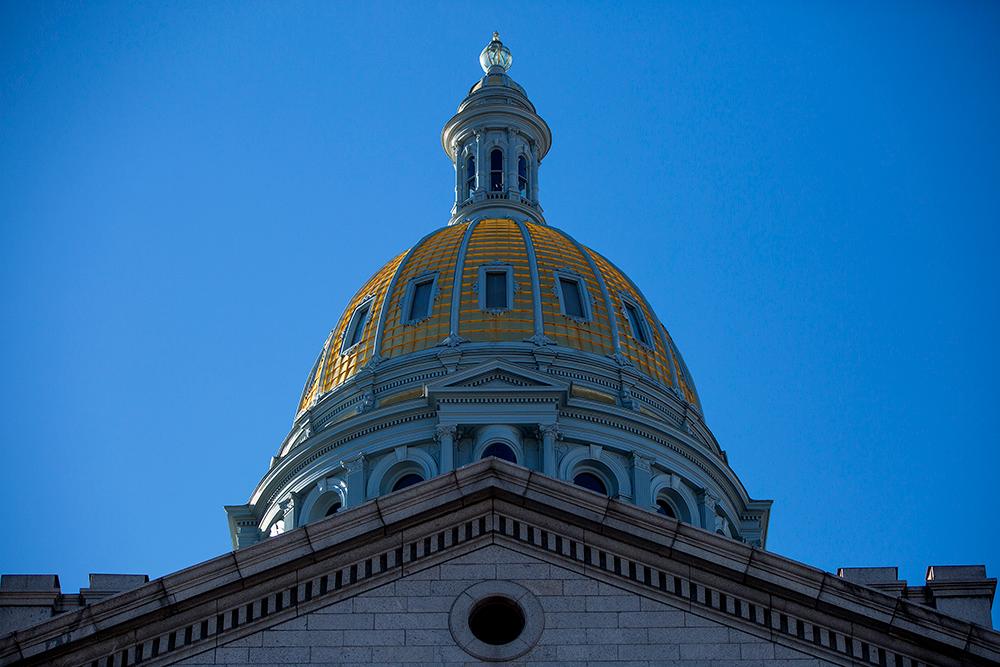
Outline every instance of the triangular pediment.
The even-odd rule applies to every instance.
[[[477,581],[510,580],[540,596],[558,596],[542,606],[553,630],[582,627],[581,641],[567,637],[566,645],[633,646],[641,643],[626,630],[643,627],[650,656],[633,658],[662,663],[722,650],[717,659],[737,661],[743,648],[711,649],[720,643],[757,645],[764,656],[807,657],[830,664],[913,664],[988,664],[1000,659],[1000,635],[781,557],[495,459],[487,459],[339,513],[334,516],[165,577],[128,592],[0,638],[0,664],[170,664],[230,647],[249,654],[236,662],[270,662],[267,648],[333,646],[329,662],[348,661],[343,646],[386,645],[382,662],[400,662],[399,646],[408,647],[408,630],[436,647],[425,662],[461,661],[466,653],[451,640],[448,614],[458,596]],[[580,664],[579,647],[566,649],[565,664]],[[550,635],[538,645],[539,659],[555,639]],[[412,599],[414,608],[399,606],[401,597]],[[676,628],[716,628],[695,633]],[[436,651],[449,652],[456,660],[445,660]]]
[[[514,390],[521,389],[563,391],[568,390],[568,384],[541,372],[500,360],[493,360],[472,368],[452,373],[428,385],[428,392],[461,390],[476,391]]]

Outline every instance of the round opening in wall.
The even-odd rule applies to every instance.
[[[476,604],[470,612],[468,621],[470,630],[475,637],[486,644],[497,646],[508,644],[520,636],[525,626],[525,616],[517,602],[508,598],[497,596],[493,596],[485,599]]]
[[[456,598],[449,615],[449,629],[458,646],[474,657],[489,662],[502,662],[512,660],[526,654],[538,643],[545,626],[543,609],[535,596],[521,585],[505,580],[488,580],[471,585]]]

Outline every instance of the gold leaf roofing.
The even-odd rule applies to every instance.
[[[298,409],[303,411],[327,393],[336,389],[373,360],[396,358],[438,346],[450,336],[474,343],[524,341],[541,334],[554,344],[594,354],[627,360],[639,371],[665,387],[673,387],[690,403],[700,407],[693,381],[668,332],[632,281],[608,260],[553,227],[504,219],[488,219],[449,226],[435,231],[379,269],[355,294],[327,339],[307,381]],[[479,294],[481,267],[510,270],[514,289],[508,309],[498,312],[482,309]],[[557,284],[560,275],[582,282],[590,317],[582,321],[563,314]],[[435,280],[428,316],[414,322],[407,321],[405,300],[410,282]],[[344,350],[344,339],[355,311],[367,303],[368,313],[359,344]],[[628,302],[644,316],[647,342],[642,342],[625,310]]]

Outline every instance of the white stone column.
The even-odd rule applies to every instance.
[[[436,427],[435,435],[440,444],[440,473],[446,473],[454,470],[454,448],[456,435],[458,430],[456,425],[452,424],[441,424]]]
[[[295,492],[291,492],[288,497],[279,502],[279,506],[282,511],[282,518],[284,522],[284,531],[290,531],[300,525],[298,513],[301,508],[299,500],[299,494]]]
[[[632,475],[633,497],[636,505],[645,508],[653,507],[653,501],[651,493],[651,460],[644,457],[633,451],[632,456]]]
[[[553,477],[557,476],[555,449],[555,442],[561,435],[558,428],[558,424],[541,424],[537,427],[539,436],[542,440],[542,472],[546,475]]]
[[[698,494],[698,508],[701,527],[705,529],[713,532],[717,529],[716,514],[716,506],[719,500],[706,489]]]
[[[347,472],[347,490],[346,505],[350,507],[362,504],[365,500],[365,459],[364,455],[359,455],[342,463]]]

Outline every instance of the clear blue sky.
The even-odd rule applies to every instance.
[[[1000,576],[1000,542],[994,514],[998,471],[998,259],[1000,249],[1000,5],[985,2],[724,4],[547,4],[199,3],[7,3],[0,4],[0,360],[1,367],[0,572],[58,572],[66,589],[82,586],[89,571],[164,574],[230,549],[223,505],[244,503],[288,429],[306,373],[349,296],[387,259],[448,219],[454,174],[439,145],[440,129],[480,73],[476,55],[496,28],[515,54],[512,72],[554,130],[554,145],[539,174],[547,219],[616,261],[639,283],[676,339],[698,384],[708,422],[752,496],[775,499],[768,548],[818,567],[900,565],[903,577],[919,583],[928,564],[984,563]]]

